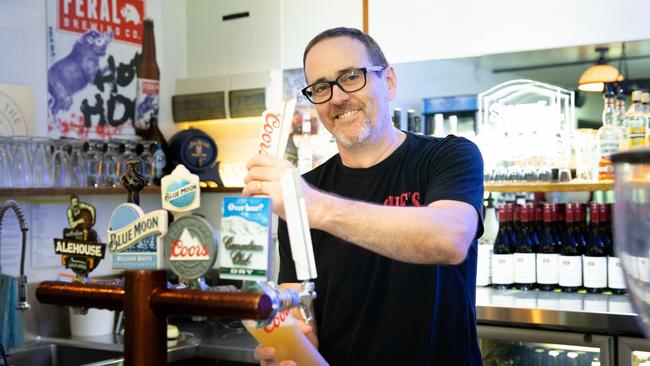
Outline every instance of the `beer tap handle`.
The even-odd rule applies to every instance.
[[[317,274],[305,202],[302,192],[300,175],[296,169],[290,167],[283,175],[281,179],[282,192],[284,204],[287,226],[292,254],[295,265],[297,279],[301,281],[307,281],[317,278]]]

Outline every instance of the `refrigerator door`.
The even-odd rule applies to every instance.
[[[618,340],[618,366],[650,366],[650,340],[643,338],[619,337]]]
[[[615,365],[613,358],[613,350],[614,341],[613,337],[578,333],[571,333],[541,330],[522,329],[505,327],[478,325],[479,342],[485,366],[547,365],[604,366],[611,366]]]

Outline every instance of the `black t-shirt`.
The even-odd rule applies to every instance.
[[[315,282],[317,294],[314,304],[319,340],[319,350],[331,365],[478,365],[482,364],[476,330],[475,295],[477,239],[483,233],[482,220],[478,221],[476,236],[463,263],[455,266],[410,264],[388,258],[345,241],[321,230],[311,230],[318,277]],[[449,136],[444,139],[408,134],[406,140],[388,158],[369,168],[355,169],[343,166],[339,154],[303,176],[310,184],[323,190],[356,200],[392,206],[425,206],[437,200],[456,200],[471,204],[482,217],[483,177],[482,157],[476,145],[464,138]],[[278,230],[280,261],[279,283],[297,282],[285,222],[281,219]]]

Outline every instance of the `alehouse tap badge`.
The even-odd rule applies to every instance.
[[[84,277],[94,270],[101,260],[105,255],[105,244],[98,242],[98,237],[96,232],[92,227],[95,223],[95,209],[92,205],[80,201],[77,195],[72,195],[70,199],[70,205],[67,210],[66,213],[70,228],[63,228],[63,238],[54,238],[55,253],[62,256],[62,262],[65,267],[72,270],[77,276]]]
[[[111,215],[109,228],[107,232],[109,250],[112,254],[113,269],[127,269],[131,270],[142,269],[162,269],[163,261],[162,237],[167,231],[168,219],[166,210],[156,210],[146,214],[138,205],[126,203],[118,206]]]
[[[218,238],[216,233],[208,221],[201,217],[196,215],[188,215],[175,220],[170,226],[164,241],[164,246],[169,266],[176,275],[185,279],[195,279],[202,276],[212,268],[215,262],[217,255]]]
[[[171,174],[166,176],[161,179],[161,188],[162,208],[174,212],[185,212],[193,210],[200,206],[200,195],[199,176],[190,173],[182,164],[178,164]]]

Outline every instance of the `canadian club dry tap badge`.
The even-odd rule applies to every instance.
[[[202,276],[212,268],[215,262],[217,255],[217,249],[218,241],[217,234],[208,221],[201,217],[196,215],[188,215],[175,220],[170,226],[167,234],[165,238],[165,248],[169,261],[169,266],[176,275],[187,280],[195,279]]]
[[[220,278],[242,280],[269,280],[273,277],[271,272],[273,251],[271,245],[272,241],[271,224],[271,199],[263,197],[223,197],[223,211],[221,223]]]
[[[80,201],[77,195],[71,195],[70,201],[70,205],[67,210],[67,217],[70,227],[63,230],[63,238],[54,238],[55,253],[62,256],[62,262],[65,267],[72,270],[76,274],[81,277],[87,276],[90,272],[96,268],[100,261],[105,255],[105,244],[98,242],[98,237],[96,231],[92,228],[95,223],[95,209],[92,205]]]
[[[167,210],[156,210],[146,214],[139,206],[131,203],[125,203],[118,206],[113,212],[110,219],[110,225],[107,233],[108,239],[108,248],[112,255],[112,264],[114,269],[143,270],[160,269],[163,265],[163,257],[162,238],[167,231]]]

